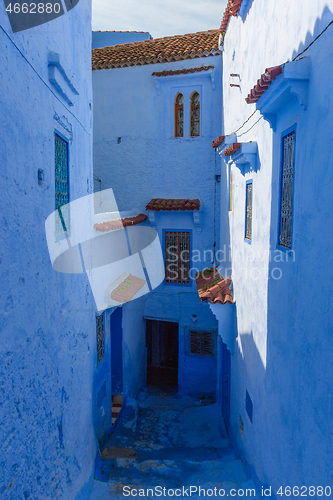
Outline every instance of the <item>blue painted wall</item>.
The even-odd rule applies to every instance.
[[[138,41],[142,41],[152,39],[151,35],[147,32],[141,32],[103,31],[92,31],[92,49],[115,45],[119,44],[130,43]]]
[[[237,336],[232,357],[231,412],[231,435],[239,453],[260,482],[271,486],[275,494],[281,485],[324,486],[332,484],[333,442],[329,424],[333,409],[330,395],[332,391],[332,282],[330,270],[333,253],[331,196],[333,179],[328,167],[332,161],[331,138],[332,102],[331,90],[322,78],[323,70],[329,80],[332,75],[332,25],[303,55],[310,58],[311,68],[307,110],[301,107],[296,97],[285,106],[275,107],[278,111],[275,131],[258,113],[239,131],[238,142],[258,141],[258,171],[242,170],[231,162],[234,178],[234,210],[229,216],[233,279],[237,310]],[[276,3],[253,0],[243,17],[230,20],[225,40],[224,61],[224,120],[226,134],[239,128],[255,109],[255,105],[246,105],[244,99],[265,69],[292,59],[312,42],[333,19],[332,8],[324,1],[302,3],[302,7],[286,2],[277,9]],[[297,124],[296,137],[293,212],[293,256],[276,252],[279,220],[279,202],[281,163],[281,137],[284,131]],[[253,228],[251,245],[244,243],[245,191],[246,181],[253,178]],[[230,87],[230,73],[241,73],[241,90]],[[252,423],[246,411],[246,390],[253,401],[253,418]],[[265,42],[258,45],[258,25],[263,27],[259,34]],[[269,87],[272,93],[278,84],[278,79]],[[244,425],[243,437],[240,431],[240,415]],[[281,25],[289,35],[281,38]],[[222,161],[222,170],[230,168]],[[221,244],[228,235],[221,234]],[[220,197],[228,196],[226,188]]]
[[[95,324],[92,295],[86,275],[59,274],[52,269],[45,237],[45,219],[55,208],[54,135],[56,130],[69,139],[70,161],[70,198],[74,199],[92,192],[91,136],[91,52],[91,1],[83,0],[69,13],[50,23],[16,34],[11,32],[4,5],[0,5],[0,45],[1,89],[0,110],[0,201],[2,242],[0,252],[1,287],[0,292],[0,376],[1,380],[0,411],[1,419],[0,442],[1,469],[0,498],[13,499],[23,498],[82,499],[89,497],[96,449],[92,415],[93,366],[96,353]],[[48,54],[50,50],[59,53],[61,62],[75,82],[79,92],[72,107],[67,104],[48,80]],[[44,171],[43,185],[38,185],[38,168]]]
[[[219,233],[220,217],[219,213],[220,191],[215,175],[220,173],[220,163],[218,155],[211,147],[211,140],[221,134],[221,97],[222,63],[221,56],[217,56],[171,63],[98,71],[93,71],[94,117],[94,173],[101,180],[101,189],[112,187],[120,210],[127,210],[135,208],[144,213],[146,205],[153,197],[200,199],[202,206],[200,211],[201,232],[197,232],[192,213],[180,212],[155,213],[156,223],[152,225],[158,232],[163,247],[163,229],[192,230],[192,248],[197,251],[198,261],[192,264],[199,270],[211,264],[213,255],[211,251]],[[146,359],[143,317],[156,320],[177,321],[179,325],[179,390],[185,394],[199,395],[216,393],[216,358],[203,358],[185,355],[185,327],[217,328],[217,322],[208,305],[200,302],[194,281],[190,286],[160,285],[154,292],[143,298],[143,309],[133,310],[131,320],[126,327],[128,310],[139,302],[124,306],[124,343],[128,342],[132,335],[133,323],[140,331],[136,341],[138,366],[140,383],[144,381]],[[174,138],[174,97],[179,90],[184,96],[186,121],[189,113],[189,95],[195,90],[199,91],[201,107],[201,137],[189,137],[189,121],[185,123],[184,138]],[[209,66],[214,66],[214,79],[208,72],[153,78],[152,72]],[[192,322],[192,315],[197,315],[197,323]],[[132,383],[127,387],[134,387]]]

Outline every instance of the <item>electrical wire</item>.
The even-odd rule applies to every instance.
[[[304,49],[293,58],[292,61],[293,62],[295,61],[309,49],[323,34],[333,23],[333,19],[322,31],[319,35],[317,35],[311,43]],[[230,134],[226,134],[225,137],[236,134],[239,130],[241,130],[244,126],[254,115],[258,110],[256,109],[247,119],[238,129]],[[250,130],[259,120],[249,129]],[[285,64],[290,61],[286,61],[286,62],[282,64]],[[243,135],[248,132],[248,131],[243,134],[240,135]]]

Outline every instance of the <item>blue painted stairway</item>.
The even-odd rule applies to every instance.
[[[129,401],[120,422],[96,461],[95,480],[91,500],[123,499],[127,496],[137,496],[143,498],[169,498],[172,493],[179,498],[191,498],[195,500],[214,497],[216,487],[216,496],[220,498],[222,493],[235,499],[247,497],[259,499],[259,492],[249,491],[255,489],[253,482],[247,478],[240,460],[236,460],[228,441],[217,405],[208,400],[201,403],[190,398],[183,397],[173,391],[153,388],[142,390],[137,399]],[[158,490],[146,492],[148,488],[152,489],[160,485]]]

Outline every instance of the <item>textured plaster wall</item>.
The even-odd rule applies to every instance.
[[[124,32],[92,31],[92,49],[98,48],[120,44],[127,43],[132,43],[130,42],[149,40],[151,35],[147,32],[143,33],[137,32]]]
[[[2,194],[0,202],[2,245],[0,251],[1,296],[0,341],[0,413],[1,419],[0,448],[0,497],[5,499],[79,499],[88,498],[92,477],[96,448],[92,417],[92,396],[93,360],[96,355],[95,325],[92,294],[86,276],[63,274],[53,271],[47,249],[44,225],[45,219],[55,208],[54,155],[54,133],[56,129],[70,140],[70,198],[74,199],[92,191],[90,86],[91,4],[89,0],[82,0],[71,12],[52,22],[21,33],[12,34],[6,14],[4,3],[0,5],[1,25],[11,39],[0,28],[0,77],[1,81],[0,114],[0,155],[1,161],[0,188]],[[48,51],[58,52],[62,62],[74,79],[80,94],[75,99],[75,104],[70,110],[48,81]],[[39,168],[44,170],[44,184],[38,187],[37,176]],[[53,117],[61,117],[61,122]]]
[[[331,92],[327,82],[333,77],[331,64],[333,32],[331,26],[304,55],[310,57],[311,65],[308,109],[303,111],[296,98],[279,112],[275,133],[263,118],[257,123],[259,112],[239,131],[238,142],[258,141],[259,167],[257,172],[246,170],[242,173],[234,164],[234,211],[229,217],[232,246],[232,267],[237,308],[238,336],[232,358],[231,421],[232,436],[239,450],[260,481],[272,486],[275,493],[280,485],[332,485],[332,437],[328,424],[332,414],[332,340],[333,318],[331,305],[332,283],[328,271],[332,257],[332,244],[330,196],[332,188],[332,176],[328,168],[333,159],[330,144],[332,132]],[[226,34],[224,52],[224,122],[226,135],[238,128],[255,109],[255,105],[247,105],[244,99],[265,69],[292,59],[308,45],[332,20],[333,4],[327,1],[303,2],[301,9],[298,2],[252,0],[243,17],[231,18]],[[286,262],[286,253],[279,254],[283,262],[274,261],[277,241],[281,150],[281,134],[295,123],[297,127],[296,135],[293,219],[293,248],[296,257]],[[245,182],[253,178],[253,217],[252,244],[244,243],[245,203]],[[253,424],[245,412],[245,394],[247,389],[253,401]],[[230,87],[230,73],[241,74],[241,90]],[[281,280],[272,280],[272,272],[277,266],[282,272]],[[239,414],[244,422],[244,438],[239,431]]]
[[[109,70],[93,71],[94,117],[94,173],[102,181],[94,189],[112,187],[120,210],[136,209],[147,214],[145,207],[152,198],[199,198],[202,206],[200,211],[201,233],[197,232],[191,212],[155,213],[156,222],[153,226],[158,232],[163,247],[163,229],[192,231],[191,249],[197,250],[198,262],[192,262],[193,266],[199,270],[211,265],[214,242],[218,238],[220,218],[219,212],[220,188],[215,179],[215,174],[220,174],[220,163],[218,155],[211,146],[211,140],[221,134],[221,57],[211,57],[186,61]],[[141,330],[143,314],[147,318],[179,322],[179,390],[185,394],[200,396],[206,394],[216,394],[216,359],[185,356],[184,332],[186,326],[217,328],[217,323],[207,304],[202,304],[199,300],[195,283],[189,286],[160,285],[156,290],[144,298],[144,311],[137,308],[130,312],[132,303],[124,308],[124,343],[131,342],[133,347],[132,356],[142,363],[142,356],[145,343],[145,332]],[[189,96],[194,89],[200,93],[201,113],[201,137],[189,137]],[[185,125],[183,138],[174,138],[174,97],[179,90],[184,96]],[[210,74],[205,72],[154,79],[151,74],[158,71],[200,67],[214,65],[214,91]],[[137,385],[144,379],[138,366]],[[191,315],[198,315],[197,323],[193,323]],[[133,370],[134,363],[128,363],[128,370]],[[131,339],[136,334],[137,346]]]

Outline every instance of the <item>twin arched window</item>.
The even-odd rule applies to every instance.
[[[200,98],[198,92],[194,91],[190,97],[190,136],[200,136]],[[181,93],[177,93],[175,97],[175,137],[184,137],[184,98]]]

